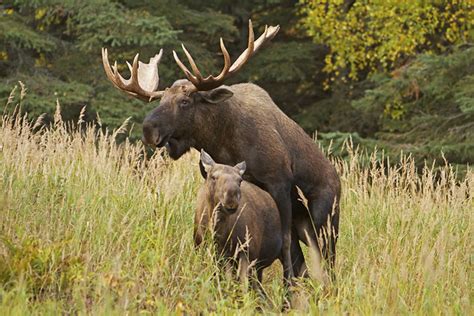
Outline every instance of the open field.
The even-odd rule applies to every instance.
[[[0,314],[51,313],[55,312],[104,314],[145,313],[181,313],[253,314],[259,306],[263,313],[279,312],[282,304],[281,269],[277,263],[264,274],[264,285],[271,302],[262,302],[255,293],[247,292],[238,284],[218,271],[211,244],[194,250],[192,238],[194,205],[197,189],[202,181],[197,166],[198,158],[195,152],[175,162],[156,155],[146,162],[142,159],[143,147],[125,142],[118,146],[114,142],[117,133],[104,134],[90,127],[69,133],[57,114],[56,124],[33,135],[33,124],[18,123],[13,127],[11,119],[4,117],[0,131]],[[453,172],[448,165],[435,177],[431,167],[417,174],[409,157],[384,172],[376,162],[366,168],[362,167],[362,155],[353,150],[349,160],[336,162],[343,184],[341,224],[337,263],[338,290],[324,290],[316,280],[300,282],[295,300],[296,313],[302,312],[338,314],[473,314],[473,258],[474,172],[468,171],[465,180],[456,183]]]

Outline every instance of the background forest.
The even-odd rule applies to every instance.
[[[336,154],[345,155],[343,141],[351,135],[353,143],[371,149],[382,148],[396,160],[401,151],[411,153],[421,165],[425,160],[442,160],[441,151],[449,162],[461,165],[474,162],[474,48],[472,44],[474,12],[472,1],[404,1],[346,0],[320,1],[302,0],[298,1],[278,0],[235,1],[223,0],[208,1],[192,0],[171,1],[101,0],[74,1],[40,0],[3,1],[0,16],[0,97],[6,100],[19,80],[26,86],[28,95],[22,102],[23,110],[29,112],[32,119],[47,112],[46,120],[52,120],[57,98],[61,104],[63,119],[76,121],[82,108],[86,105],[85,120],[94,121],[100,115],[103,127],[116,128],[129,116],[134,124],[131,134],[133,139],[138,139],[145,114],[159,103],[146,104],[128,97],[116,90],[107,80],[101,65],[100,47],[110,47],[111,59],[122,65],[139,51],[142,60],[146,60],[162,47],[166,51],[160,66],[161,88],[183,76],[171,56],[172,49],[181,52],[180,43],[184,42],[200,64],[209,73],[216,73],[221,67],[222,59],[218,45],[220,36],[224,39],[233,59],[245,48],[247,36],[247,20],[252,17],[256,31],[260,33],[265,24],[281,26],[281,30],[271,45],[258,54],[231,82],[253,81],[268,90],[276,103],[310,133],[318,132],[318,138],[327,146],[330,142]]]

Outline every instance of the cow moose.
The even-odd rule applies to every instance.
[[[143,142],[151,146],[165,147],[171,159],[177,159],[192,148],[208,152],[218,163],[233,165],[241,161],[246,161],[247,169],[244,179],[257,185],[267,191],[276,202],[281,219],[282,247],[282,260],[285,285],[291,285],[294,276],[306,275],[306,265],[298,239],[321,253],[331,270],[334,266],[339,222],[340,181],[335,169],[313,140],[300,126],[281,111],[265,90],[252,83],[244,83],[225,86],[224,81],[234,74],[265,44],[277,34],[279,26],[266,27],[262,35],[255,42],[252,24],[249,20],[248,48],[232,63],[222,38],[220,44],[225,64],[219,75],[203,77],[192,56],[182,44],[183,50],[192,68],[192,73],[182,62],[173,50],[174,59],[187,78],[175,81],[172,86],[163,90],[157,90],[159,81],[158,67],[163,51],[151,58],[148,64],[139,62],[137,53],[132,65],[128,64],[131,74],[130,79],[124,79],[118,72],[117,64],[110,66],[106,49],[102,49],[103,66],[110,81],[119,89],[133,96],[146,101],[161,99],[160,105],[147,115],[143,123]],[[299,200],[298,187],[305,196],[308,208]]]
[[[263,269],[271,265],[276,259],[280,258],[282,241],[280,217],[276,204],[268,192],[249,182],[243,181],[242,177],[246,168],[246,162],[241,162],[234,166],[230,166],[216,163],[205,151],[201,149],[201,162],[206,172],[206,180],[199,190],[196,207],[194,227],[194,235],[195,245],[199,246],[203,240],[205,233],[209,230],[213,231],[217,252],[238,268],[239,279],[244,283],[247,279],[250,271],[255,272],[258,282],[252,277],[252,286],[261,293],[265,294],[261,288]]]

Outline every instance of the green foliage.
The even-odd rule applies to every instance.
[[[44,53],[53,51],[57,45],[53,38],[46,33],[42,32],[38,32],[31,28],[25,25],[25,19],[16,13],[12,12],[7,17],[0,20],[0,41],[7,44],[9,48],[16,51],[27,50],[31,50],[40,53]]]
[[[6,236],[1,236],[0,245],[6,249],[6,253],[0,256],[0,282],[6,290],[15,287],[17,281],[22,278],[34,298],[40,300],[42,296],[49,295],[65,295],[64,291],[70,291],[73,284],[83,276],[83,259],[79,256],[63,256],[62,251],[69,241],[65,240],[45,246],[42,246],[39,241],[28,237],[17,244]]]
[[[364,134],[365,140],[360,142],[359,135],[352,134],[354,140],[370,150],[375,142],[378,148],[382,148],[393,158],[397,157],[401,151],[411,153],[421,166],[426,160],[430,163],[435,160],[440,164],[445,159],[456,164],[472,163],[474,159],[474,86],[473,82],[474,64],[474,47],[455,48],[451,53],[437,56],[429,54],[421,55],[408,65],[394,71],[391,76],[379,74],[364,81],[364,94],[341,101],[334,97],[333,101],[352,105],[353,116],[361,118],[359,125],[348,126],[340,129],[352,132],[356,130],[364,132],[364,125],[372,124],[377,127]],[[342,133],[329,133],[322,136],[323,143],[327,144],[329,139],[339,144],[349,135]],[[335,120],[341,116],[336,113]],[[338,108],[344,106],[339,103]],[[331,98],[326,104],[331,103]]]
[[[249,75],[251,81],[267,81],[271,80],[275,82],[298,82],[311,80],[314,73],[318,71],[317,64],[304,64],[307,60],[307,56],[311,56],[318,53],[318,47],[309,43],[293,41],[286,41],[288,42],[274,44],[271,48],[272,54],[263,54],[257,61],[250,64],[246,71]],[[279,68],[274,66],[279,64]]]
[[[124,47],[135,49],[138,47],[149,46],[159,47],[176,40],[177,31],[173,30],[166,18],[162,16],[155,16],[145,9],[128,10],[116,3],[111,3],[107,0],[102,3],[85,6],[80,9],[74,17],[72,26],[70,32],[77,35],[77,46],[81,51],[96,53],[98,47],[106,46],[115,48],[120,47]]]
[[[173,49],[182,52],[179,43],[183,42],[192,53],[204,74],[214,74],[221,70],[223,60],[219,48],[219,37],[223,38],[234,61],[246,46],[247,19],[253,16],[255,32],[261,32],[265,23],[283,25],[279,36],[274,40],[275,44],[253,58],[252,63],[228,83],[252,81],[276,91],[275,100],[283,108],[291,113],[297,112],[298,107],[294,100],[294,94],[287,93],[284,88],[289,87],[298,93],[301,100],[312,98],[315,94],[312,83],[321,66],[321,60],[313,56],[320,55],[319,49],[292,28],[297,22],[294,3],[290,1],[248,1],[236,7],[233,1],[218,1],[210,3],[203,1],[121,1],[93,0],[81,1],[37,0],[31,1],[17,0],[7,6],[0,22],[0,83],[0,96],[5,99],[13,87],[20,80],[28,86],[30,98],[23,104],[23,108],[34,116],[44,112],[53,113],[58,98],[63,105],[63,117],[69,119],[77,117],[82,106],[87,105],[86,119],[94,119],[96,111],[100,114],[103,126],[118,127],[125,117],[131,117],[136,127],[133,132],[136,139],[140,137],[140,125],[146,113],[158,103],[146,104],[132,99],[112,87],[105,77],[100,58],[100,47],[110,47],[110,59],[119,61],[119,70],[128,73],[124,60],[131,60],[138,51],[142,61],[158,52],[162,46],[166,53],[160,65],[160,87],[168,86],[183,76],[170,54]],[[276,63],[285,67],[275,67]]]
[[[28,87],[27,93],[29,97],[21,102],[23,110],[27,110],[32,117],[37,117],[44,113],[51,113],[51,109],[56,108],[56,101],[60,99],[64,106],[64,119],[70,120],[77,118],[82,107],[86,106],[90,101],[93,95],[93,89],[88,85],[77,82],[66,82],[44,75],[39,74],[35,76],[26,76],[20,75],[16,77]],[[0,84],[0,93],[6,94],[11,87],[9,84]],[[18,100],[19,95],[15,95],[14,101]]]
[[[5,10],[0,25],[0,73],[3,77],[0,81],[0,94],[5,97],[19,80],[27,85],[29,97],[22,104],[22,108],[33,116],[48,112],[50,119],[59,98],[64,106],[63,119],[76,120],[82,108],[86,105],[87,113],[83,119],[95,119],[95,112],[103,113],[104,117],[101,123],[105,126],[115,127],[120,125],[124,118],[131,116],[137,122],[141,122],[146,112],[150,108],[124,97],[108,83],[101,68],[100,47],[113,47],[112,58],[129,59],[143,48],[145,56],[156,53],[157,47],[164,46],[176,41],[179,31],[174,29],[164,16],[152,14],[146,7],[128,8],[120,3],[102,0],[74,1],[40,0],[36,1],[17,0]]]
[[[465,76],[465,77],[460,79],[456,84],[453,91],[454,95],[454,99],[458,106],[461,111],[466,114],[474,114],[474,89],[471,87],[474,87],[474,75],[470,74]]]
[[[421,51],[434,52],[444,51],[450,45],[468,42],[471,38],[472,24],[474,17],[474,9],[472,1],[452,0],[432,1],[405,1],[391,0],[387,1],[371,0],[356,1],[352,0],[326,0],[322,1],[308,0],[301,0],[303,17],[302,22],[315,41],[329,46],[330,52],[326,57],[325,71],[331,73],[336,77],[340,75],[347,76],[351,79],[357,79],[361,73],[392,69],[405,61],[407,57],[413,56]]]

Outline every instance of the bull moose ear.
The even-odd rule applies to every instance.
[[[202,149],[201,150],[201,159],[202,165],[203,165],[206,172],[207,173],[208,173],[212,166],[216,165],[214,161],[209,154]]]
[[[207,102],[214,104],[220,103],[225,101],[231,97],[233,96],[233,92],[230,89],[223,87],[219,88],[217,88],[210,91],[203,91],[199,92],[199,93],[203,99]]]
[[[241,176],[245,173],[246,169],[246,163],[247,162],[243,161],[234,166],[237,170]]]

